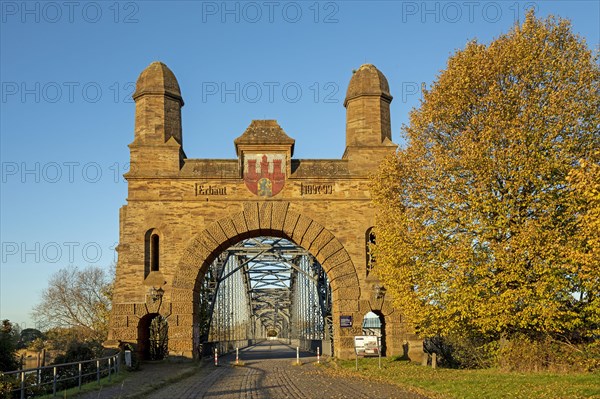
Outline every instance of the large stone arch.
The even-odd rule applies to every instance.
[[[172,351],[183,354],[194,353],[194,338],[192,334],[195,318],[194,295],[204,274],[214,259],[223,251],[232,245],[246,238],[261,236],[275,236],[285,238],[306,249],[319,261],[331,282],[334,321],[341,314],[348,314],[358,320],[358,301],[360,297],[360,285],[357,272],[349,255],[340,242],[328,229],[318,222],[303,214],[292,209],[288,202],[265,201],[244,203],[242,211],[221,219],[210,224],[192,239],[183,253],[175,272],[171,294],[172,310],[171,319],[176,323],[170,330],[169,344]],[[339,326],[334,325],[334,336],[336,355],[352,350],[353,328],[343,332]]]

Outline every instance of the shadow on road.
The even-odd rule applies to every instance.
[[[244,362],[254,360],[277,359],[296,359],[296,349],[279,341],[264,341],[253,346],[240,350],[240,357]],[[314,357],[315,355],[309,352],[300,351],[300,358],[305,358]]]

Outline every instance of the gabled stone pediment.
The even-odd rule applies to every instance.
[[[290,150],[291,155],[293,155],[295,140],[289,137],[276,121],[277,120],[253,120],[243,134],[234,140],[237,155],[240,156],[241,147],[250,146],[259,146],[264,149],[271,147],[291,147]]]

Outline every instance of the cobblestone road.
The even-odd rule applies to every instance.
[[[333,377],[314,364],[317,359],[304,352],[301,361],[304,365],[298,366],[294,365],[296,355],[295,349],[274,341],[267,341],[239,352],[244,366],[232,368],[231,364],[234,360],[234,355],[228,355],[220,360],[221,365],[210,372],[192,376],[149,395],[149,399],[228,398],[263,399],[304,398],[372,398],[423,399],[423,396],[401,390],[398,386],[354,378]]]

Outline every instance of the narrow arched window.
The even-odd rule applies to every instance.
[[[366,248],[366,271],[367,275],[372,271],[375,266],[375,255],[374,257],[372,246],[376,244],[376,236],[372,226],[366,232],[365,242]]]
[[[159,271],[159,238],[158,234],[154,233],[151,235],[150,242],[150,271]]]
[[[160,241],[161,233],[155,228],[147,230],[144,236],[144,278],[147,278],[151,272],[155,272],[160,270]]]

